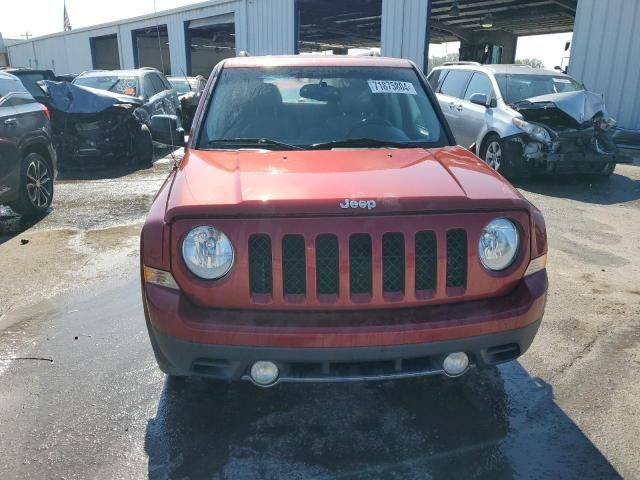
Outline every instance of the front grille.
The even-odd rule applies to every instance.
[[[316,240],[316,282],[318,294],[333,294],[337,295],[339,292],[339,255],[338,238],[334,235],[319,235]]]
[[[351,294],[364,294],[371,293],[372,289],[372,248],[371,237],[367,234],[353,234],[349,240],[349,256],[350,288]]]
[[[426,231],[422,231],[415,234],[415,287],[417,291],[424,290],[435,290],[436,287],[437,273],[436,237],[434,232]]]
[[[255,294],[270,294],[272,291],[272,247],[271,238],[267,235],[259,234],[250,236],[248,248],[249,252],[249,271],[250,291]]]
[[[421,231],[411,234],[407,232],[388,232],[381,235],[371,235],[367,233],[358,233],[348,236],[348,250],[346,241],[333,234],[320,234],[309,240],[303,235],[283,235],[273,246],[271,237],[264,234],[250,235],[248,243],[250,294],[274,294],[274,278],[283,283],[281,289],[275,289],[278,294],[312,296],[322,303],[335,301],[335,297],[351,295],[368,295],[378,301],[398,301],[407,295],[420,299],[430,298],[439,287],[438,278],[442,278],[442,287],[467,288],[468,257],[467,232],[462,229],[450,229],[443,238],[443,245],[439,247],[436,231]],[[274,249],[281,251],[281,271],[274,275],[273,268]],[[308,258],[315,259],[315,266],[307,263],[307,245],[312,245],[313,251]],[[352,300],[360,303],[368,301],[366,296]],[[444,250],[440,258],[437,251],[440,247]],[[340,248],[341,241],[345,242],[343,252]],[[341,282],[346,282],[346,288],[341,288]],[[335,296],[333,300],[325,295]]]
[[[461,229],[447,231],[447,287],[465,287],[467,274],[467,240],[466,231]]]
[[[303,235],[287,235],[283,238],[282,247],[283,288],[284,294],[305,294],[306,290],[306,271],[305,248],[305,241]]]
[[[404,238],[401,233],[385,233],[382,238],[383,260],[383,292],[404,292],[405,284],[405,257]]]

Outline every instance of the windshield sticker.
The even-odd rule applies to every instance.
[[[368,82],[370,89],[372,93],[398,93],[403,94],[418,95],[412,83],[411,82],[395,81],[373,80],[369,80]]]

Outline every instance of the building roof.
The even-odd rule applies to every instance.
[[[258,56],[236,57],[225,60],[225,68],[266,67],[329,66],[338,66],[347,67],[351,66],[366,67],[382,67],[411,68],[412,64],[409,60],[397,58],[384,57],[364,56],[328,55],[285,55],[281,56],[276,55],[272,56]]]

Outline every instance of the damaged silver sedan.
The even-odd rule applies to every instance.
[[[429,81],[437,96],[441,107],[458,143],[472,148],[488,164],[507,177],[523,177],[539,173],[564,174],[589,174],[604,177],[611,176],[617,163],[631,163],[631,158],[620,154],[613,140],[615,121],[607,113],[602,95],[587,91],[577,80],[561,72],[536,69],[522,65],[483,65],[465,62],[437,67],[429,74]]]

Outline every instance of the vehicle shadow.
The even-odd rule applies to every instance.
[[[518,362],[495,369],[472,373],[459,379],[437,378],[357,384],[286,384],[262,391],[247,383],[227,384],[194,379],[170,379],[165,383],[155,418],[148,420],[144,447],[149,457],[148,474],[151,479],[180,478],[247,478],[434,479],[465,478],[509,479],[515,477],[538,478],[621,478],[607,460],[554,401],[551,387],[539,379],[531,378]]]
[[[530,179],[513,181],[514,186],[525,191],[560,198],[566,198],[582,202],[604,205],[619,204],[634,201],[640,199],[640,180],[635,180],[615,172],[609,179],[595,179],[582,176],[552,177],[537,177]]]
[[[52,210],[51,208],[44,214],[37,216],[26,217],[17,214],[1,206],[0,207],[0,245],[23,233],[24,232],[37,224],[48,216]]]
[[[95,180],[114,179],[124,177],[140,170],[145,170],[153,167],[153,165],[143,165],[137,164],[126,158],[116,158],[110,159],[106,165],[103,159],[95,158],[97,159],[88,159],[84,162],[67,163],[58,173],[56,180],[61,181]],[[173,159],[178,162],[183,156],[183,149],[176,147],[157,146],[154,149],[153,163],[166,158]]]

